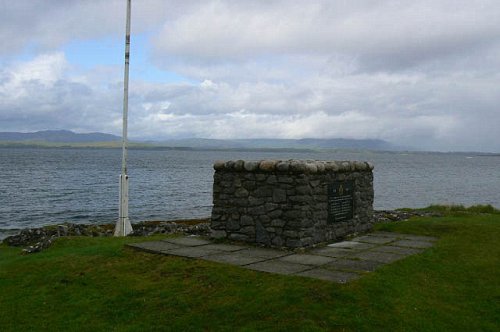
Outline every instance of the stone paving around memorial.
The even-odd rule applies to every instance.
[[[374,271],[381,266],[403,259],[408,256],[420,253],[432,246],[437,239],[432,237],[386,232],[375,232],[345,241],[331,244],[323,247],[308,250],[304,253],[297,253],[292,251],[255,247],[249,245],[214,243],[204,238],[197,236],[192,236],[169,238],[159,241],[129,244],[133,248],[151,253],[201,259],[219,263],[235,265],[248,269],[277,274],[302,276],[341,283],[345,283],[361,277],[365,274]]]

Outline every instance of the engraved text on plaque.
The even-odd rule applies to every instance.
[[[330,223],[346,221],[353,219],[354,201],[353,197],[354,193],[354,181],[350,180],[351,181],[336,181],[328,185],[328,222]]]

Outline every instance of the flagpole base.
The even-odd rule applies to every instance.
[[[130,221],[128,217],[128,183],[129,177],[125,174],[120,174],[120,192],[119,199],[120,203],[119,208],[119,218],[116,224],[114,232],[114,236],[126,236],[133,231]]]
[[[122,219],[124,220],[118,220],[115,226],[114,235],[116,237],[126,236],[132,232],[133,230],[129,219],[127,218]]]

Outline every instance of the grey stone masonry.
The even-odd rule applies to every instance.
[[[372,227],[373,203],[373,165],[367,162],[351,161],[332,161],[272,160],[250,161],[236,160],[238,161],[218,161],[214,162],[213,206],[211,218],[212,237],[257,243],[273,247],[287,247],[291,248],[306,247],[319,243],[339,240],[350,234],[369,231]],[[348,218],[334,220],[328,215],[333,213],[329,205],[329,186],[333,183],[348,183],[352,183],[351,204],[352,214]]]

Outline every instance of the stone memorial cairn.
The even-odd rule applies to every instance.
[[[212,237],[251,242],[274,247],[285,247],[294,248],[305,247],[324,242],[339,240],[350,234],[369,231],[372,227],[373,203],[373,167],[370,163],[354,161],[307,161],[293,160],[283,161],[273,160],[251,161],[236,160],[238,161],[218,161],[214,162],[213,206],[211,218]]]

